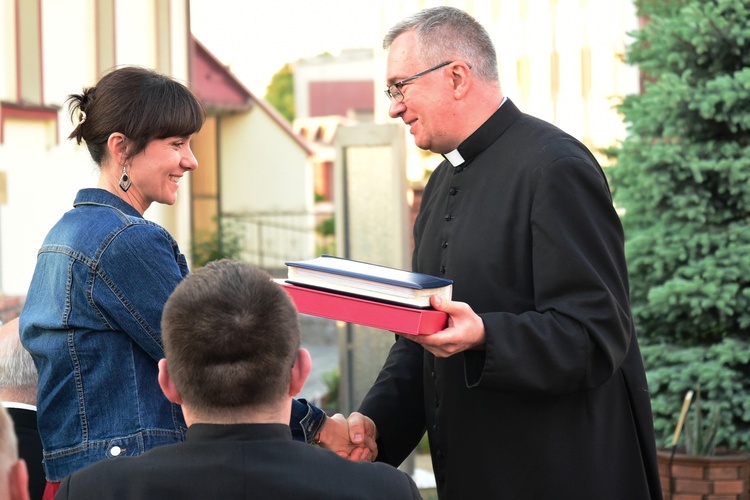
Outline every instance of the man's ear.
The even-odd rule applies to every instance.
[[[451,75],[453,87],[454,98],[458,99],[462,99],[471,86],[474,76],[471,71],[471,69],[465,61],[457,60],[451,66]]]
[[[159,372],[158,375],[158,381],[162,391],[169,401],[178,404],[182,404],[182,398],[173,381],[169,373],[167,358],[162,358],[158,363]]]
[[[9,486],[10,500],[30,500],[30,495],[28,487],[29,479],[27,465],[23,459],[18,459],[11,467],[9,474]]]
[[[291,369],[291,375],[289,391],[289,395],[293,397],[297,395],[301,391],[310,372],[312,363],[310,354],[305,348],[300,348],[297,354],[295,362]]]

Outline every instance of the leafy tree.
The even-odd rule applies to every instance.
[[[269,85],[268,84],[265,100],[275,107],[289,122],[293,121],[295,116],[294,93],[294,80],[293,69],[290,64],[285,64],[278,72],[274,74]]]
[[[618,165],[608,170],[616,204],[625,211],[623,215],[633,311],[642,343],[659,445],[666,443],[675,426],[684,392],[700,383],[707,413],[717,405],[722,410],[718,446],[748,449],[750,438],[750,0],[640,0],[640,14],[651,16],[644,28],[633,33],[635,40],[627,55],[628,62],[638,65],[647,77],[642,94],[627,96],[620,107],[628,126],[628,135],[620,147],[610,150]]]

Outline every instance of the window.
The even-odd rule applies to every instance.
[[[15,0],[17,38],[16,55],[16,78],[17,84],[16,93],[18,102],[35,105],[43,104],[42,83],[41,15],[41,0]]]
[[[0,101],[0,145],[4,140],[6,119],[23,119],[49,121],[50,128],[54,133],[54,142],[57,143],[57,133],[58,107],[45,106],[43,91],[41,12],[41,0],[15,0],[11,3],[13,15],[11,16],[16,38],[10,41],[13,45],[8,66],[16,76],[8,80],[9,87],[4,101]]]
[[[171,37],[169,0],[156,0],[156,32],[157,70],[164,74],[172,74],[170,57],[171,51],[170,37]]]
[[[551,96],[554,102],[558,99],[560,90],[560,58],[559,54],[557,50],[552,50],[550,57],[550,84]]]
[[[531,89],[530,86],[530,61],[528,56],[523,56],[517,59],[516,64],[517,82],[521,97],[522,102],[527,102],[529,98]]]
[[[114,0],[95,0],[96,56],[96,75],[95,80],[97,80],[106,72],[115,66],[115,25]]]
[[[590,96],[592,84],[591,54],[591,48],[587,46],[581,48],[581,75],[582,97],[587,100]]]

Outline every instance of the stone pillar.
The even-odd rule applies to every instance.
[[[334,143],[336,150],[334,170],[337,255],[353,259],[403,269],[410,269],[411,235],[410,215],[407,199],[406,159],[403,126],[399,124],[363,124],[338,128]],[[341,384],[339,398],[341,411],[346,415],[357,408],[379,372],[395,337],[391,332],[350,324],[339,324]]]

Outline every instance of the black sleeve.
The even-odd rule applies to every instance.
[[[420,345],[408,340],[398,337],[391,349],[383,367],[374,384],[365,397],[358,411],[372,419],[376,424],[378,435],[378,460],[398,467],[403,462],[418,444],[425,430],[423,378],[423,366],[424,350]]]

